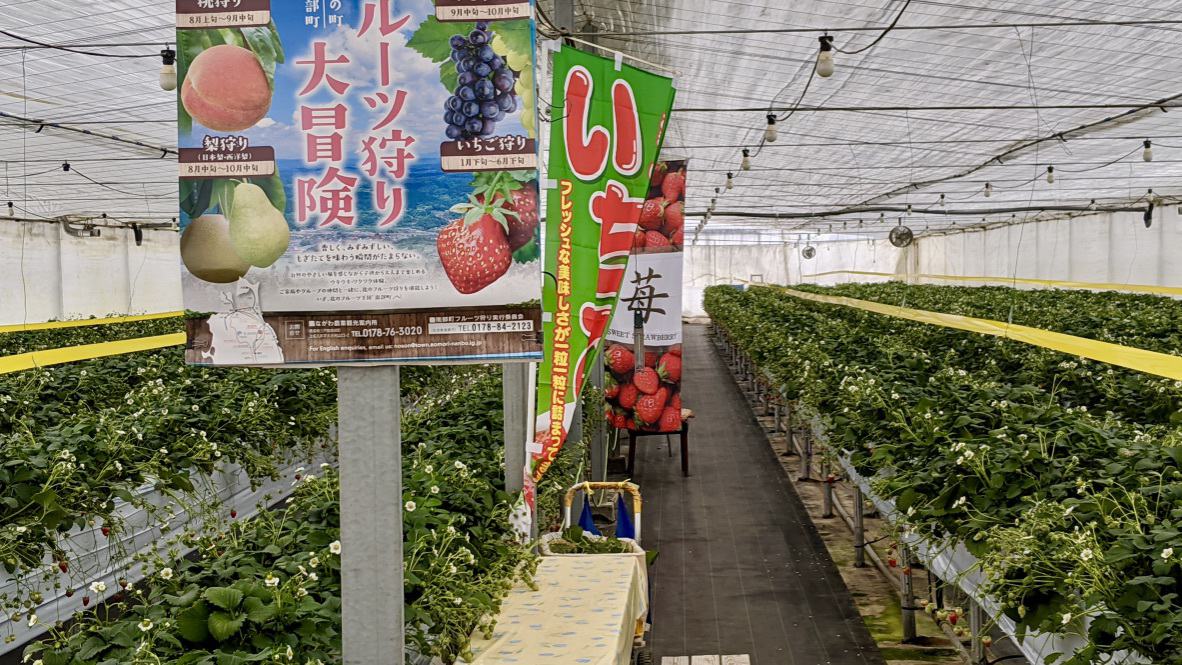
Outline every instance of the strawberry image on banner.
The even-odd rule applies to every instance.
[[[658,162],[653,170],[646,199],[642,205],[639,226],[645,240],[638,235],[626,269],[612,320],[606,335],[608,345],[604,356],[605,372],[606,421],[614,428],[653,432],[679,432],[682,426],[681,382],[682,378],[682,343],[683,207],[685,195],[686,160]],[[639,358],[634,347],[634,327],[638,316],[643,327],[644,353]]]
[[[619,290],[627,278],[626,265],[631,251],[675,92],[671,79],[564,46],[554,54],[552,95],[554,123],[550,142],[544,268],[543,310],[544,354],[538,379],[538,408],[535,444],[530,448],[533,480],[540,479],[554,460],[570,429],[581,390],[608,328]]]

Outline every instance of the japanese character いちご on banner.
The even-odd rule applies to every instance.
[[[200,314],[188,320],[188,360],[195,363],[253,365],[414,362],[437,363],[539,360],[541,272],[534,88],[534,28],[527,2],[489,3],[472,0],[233,0],[177,0],[177,43],[182,279],[186,309]]]
[[[638,230],[638,223],[675,93],[671,79],[565,47],[554,54],[553,118],[548,175],[556,185],[548,194],[546,249],[546,278],[543,295],[545,352],[539,376],[537,434],[532,452],[533,478],[540,478],[558,454],[572,423],[580,392],[606,332]]]

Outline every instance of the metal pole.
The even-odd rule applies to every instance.
[[[347,665],[404,665],[404,613],[400,388],[398,366],[378,367],[342,367],[338,369],[340,486],[343,662]]]
[[[969,614],[971,637],[970,654],[970,658],[972,665],[977,665],[987,662],[985,648],[982,639],[982,635],[984,628],[984,616],[983,611],[979,604],[974,601],[970,598],[968,601],[969,605]]]
[[[855,486],[854,507],[854,543],[855,553],[854,568],[861,568],[865,567],[865,542],[864,519],[864,503],[863,492],[859,486]]]
[[[902,603],[902,621],[903,643],[911,643],[915,641],[917,636],[912,572],[911,565],[911,555],[908,546],[900,544],[900,557],[903,568],[902,587],[903,594]]]
[[[528,363],[503,363],[503,389],[505,468],[505,481],[506,491],[511,494],[522,491],[528,434],[529,403],[528,396]]]
[[[806,481],[810,479],[812,456],[812,432],[806,428],[802,433],[801,462],[799,480]]]
[[[834,477],[829,471],[829,465],[826,460],[822,466],[822,475],[824,476],[823,507],[822,518],[833,518],[834,488]]]

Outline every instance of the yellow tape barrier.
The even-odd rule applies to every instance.
[[[0,326],[0,334],[5,333],[68,328],[119,323],[125,323],[179,317],[183,315],[183,311],[173,311],[160,313],[130,316],[72,320],[30,324],[19,324]]]
[[[1119,345],[1026,326],[1009,324],[998,321],[901,307],[845,297],[814,294],[781,287],[783,291],[795,297],[816,302],[840,305],[913,321],[1000,337],[1175,380],[1182,380],[1182,357]]]
[[[1087,282],[1064,280],[1045,280],[1041,279],[980,276],[968,276],[925,274],[916,274],[915,278],[922,279],[967,282],[979,282],[1004,285],[1011,284],[1024,284],[1046,286],[1055,288],[1116,291],[1172,296],[1182,296],[1182,287],[1110,283]],[[842,271],[831,271],[801,276],[805,278],[816,278],[837,275],[852,275],[884,277],[904,282],[908,276],[904,274],[845,270]]]
[[[34,368],[67,363],[90,359],[138,352],[186,344],[186,334],[182,332],[156,336],[45,350],[8,356],[0,358],[0,375]]]

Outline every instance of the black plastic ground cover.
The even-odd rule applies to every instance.
[[[653,646],[658,664],[664,656],[749,654],[753,665],[804,665],[881,664],[885,662],[869,634],[838,571],[787,476],[702,325],[685,326],[683,404],[695,412],[690,442],[691,477],[683,479],[678,458],[669,458],[664,438],[641,439],[635,478],[644,497],[642,545],[660,551],[650,575],[653,588]]]

